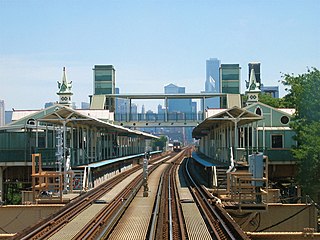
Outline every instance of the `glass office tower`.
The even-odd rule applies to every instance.
[[[240,94],[240,74],[241,66],[240,68],[239,64],[221,64],[220,70],[221,90],[222,93],[239,94]]]
[[[205,91],[203,92],[210,93],[220,93],[220,73],[219,69],[221,63],[219,59],[215,58],[211,58],[208,60],[206,60],[206,74]],[[206,108],[219,108],[220,106],[220,100],[219,96],[214,98],[207,98],[205,104]]]
[[[113,94],[115,93],[115,70],[113,66],[114,65],[95,65],[93,69],[94,73],[94,95]]]
[[[220,75],[219,71],[220,65],[220,60],[219,60],[216,58],[211,58],[208,60],[206,60],[206,75],[205,92],[214,92],[218,93],[220,89]]]

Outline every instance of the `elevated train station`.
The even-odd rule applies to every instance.
[[[112,169],[105,169],[105,173],[101,173],[102,168],[117,159],[119,166],[118,170],[131,164],[133,159],[139,159],[144,155],[145,151],[149,150],[150,141],[157,138],[157,137],[147,133],[129,129],[109,123],[113,120],[112,116],[108,110],[75,110],[70,107],[72,94],[71,89],[71,83],[67,81],[64,68],[62,81],[58,85],[59,104],[37,111],[14,111],[13,116],[14,122],[0,128],[0,181],[1,201],[11,202],[10,192],[13,186],[26,190],[31,188],[32,162],[31,154],[41,154],[41,167],[47,171],[55,171],[63,174],[64,184],[64,191],[67,192],[71,187],[69,184],[71,176],[67,171],[79,171],[82,179],[86,176],[86,182],[81,182],[81,188],[93,187],[104,174],[112,173]],[[91,164],[100,163],[99,167]]]
[[[195,126],[192,135],[199,143],[191,157],[193,168],[205,178],[207,188],[214,196],[218,196],[224,207],[249,234],[273,225],[275,220],[270,215],[279,218],[290,215],[292,211],[304,211],[300,216],[289,221],[286,226],[297,222],[292,229],[299,231],[305,226],[317,227],[315,207],[311,204],[307,205],[303,204],[292,206],[280,206],[280,189],[272,189],[270,182],[288,182],[295,174],[295,162],[290,151],[291,147],[296,144],[292,137],[294,133],[289,126],[294,109],[277,109],[258,102],[259,89],[252,73],[247,94],[248,99],[246,107],[242,107],[240,95],[236,96],[232,95],[216,96],[226,98],[226,109],[207,109],[200,118],[193,119],[186,117],[174,123],[167,112],[159,121],[143,118],[141,122],[131,119],[130,110],[121,121],[115,120],[112,112],[104,108],[106,104],[114,102],[114,98],[120,95],[101,95],[93,97],[92,105],[100,105],[99,109],[77,110],[70,108],[71,100],[71,83],[67,82],[64,70],[62,81],[59,85],[59,104],[37,111],[15,111],[14,116],[15,122],[0,128],[0,179],[1,201],[10,199],[10,184],[19,184],[21,189],[33,189],[33,198],[25,198],[32,203],[41,203],[41,192],[53,192],[60,193],[58,202],[63,203],[62,195],[77,190],[84,191],[95,187],[116,174],[141,163],[144,153],[149,150],[150,140],[157,138],[153,135],[123,127],[167,126]],[[158,98],[183,97],[177,95],[173,96],[159,95]],[[140,96],[123,96],[128,99],[143,98]],[[58,188],[51,187],[57,183],[61,183]],[[281,231],[286,227],[272,228]],[[205,101],[206,96],[198,96]],[[151,95],[143,99],[153,99]],[[150,154],[157,154],[161,151],[155,151]]]

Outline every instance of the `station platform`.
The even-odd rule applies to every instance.
[[[156,196],[158,188],[160,178],[163,171],[167,166],[166,164],[162,164],[153,172],[149,175],[148,180],[148,185],[149,189],[148,193],[148,197],[143,197],[144,188],[142,186],[139,191],[122,217],[120,221],[117,225],[108,239],[112,240],[133,239],[146,239],[147,232],[153,209],[154,203]]]
[[[203,166],[206,167],[214,167],[212,166],[220,167],[224,167],[229,165],[227,163],[223,163],[218,161],[215,161],[211,158],[209,158],[203,154],[195,152],[192,152],[192,158],[197,162]]]
[[[115,187],[109,192],[100,198],[100,203],[95,203],[82,212],[76,217],[66,225],[58,232],[49,238],[51,240],[72,239],[78,233],[79,229],[83,228],[91,219],[95,217],[97,213],[101,210],[117,195],[122,191],[123,191],[126,186],[137,176],[141,174],[142,170],[140,170],[132,174]],[[101,202],[105,201],[105,203],[101,203]]]
[[[190,192],[186,182],[182,174],[182,166],[180,165],[178,169],[178,173],[176,176],[178,191],[185,221],[189,239],[191,240],[204,239],[204,240],[208,239],[208,240],[212,239],[210,234],[196,204],[193,200],[193,198]]]
[[[149,222],[152,216],[153,207],[156,196],[161,175],[167,164],[164,164],[159,167],[150,175],[148,180],[149,192],[149,197],[143,197],[143,187],[141,188],[121,219],[120,223],[117,225],[108,239],[116,240],[129,239],[146,239]],[[189,239],[194,240],[201,239],[208,240],[212,239],[204,221],[200,213],[184,180],[183,173],[179,170],[176,176],[178,189],[183,212],[186,222]]]
[[[126,160],[131,160],[135,158],[137,158],[144,157],[145,153],[139,153],[141,154],[130,155],[122,157],[111,159],[100,161],[95,163],[91,163],[86,165],[79,166],[79,168],[89,167],[90,168],[97,168],[112,164],[125,161]],[[153,151],[148,153],[151,155],[159,154],[163,151]]]

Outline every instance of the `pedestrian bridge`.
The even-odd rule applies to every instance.
[[[146,94],[118,94],[96,95],[91,96],[91,109],[108,109],[114,112],[114,123],[118,125],[131,128],[134,127],[195,127],[205,119],[208,99],[219,98],[221,108],[228,108],[234,106],[241,106],[241,99],[240,94],[212,93],[190,93],[168,94],[152,94],[148,93]],[[131,112],[132,100],[153,100],[163,100],[164,104],[164,111],[161,113],[135,113]],[[168,102],[174,99],[190,99],[200,101],[201,111],[186,112],[178,111],[170,112],[168,106]],[[119,100],[125,101],[124,108],[120,113],[116,105]]]

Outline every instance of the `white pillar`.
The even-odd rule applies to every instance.
[[[0,204],[3,200],[3,175],[4,167],[0,167]]]
[[[37,120],[35,121],[36,127],[36,145],[35,143],[37,149],[38,147],[38,121]]]

